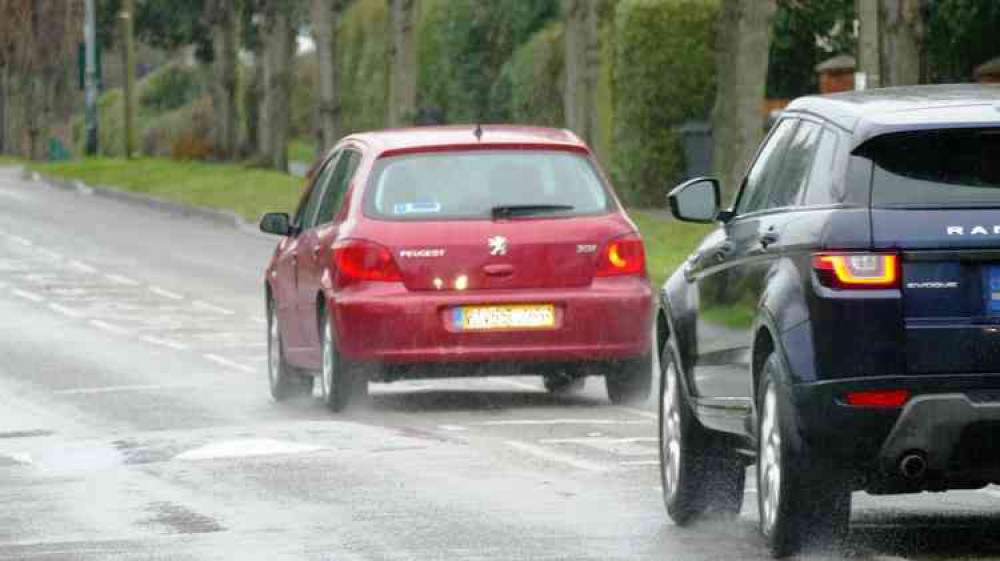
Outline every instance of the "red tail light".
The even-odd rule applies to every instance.
[[[600,255],[600,261],[596,276],[603,277],[626,275],[635,275],[646,276],[646,268],[644,247],[641,238],[630,236],[613,240],[608,243]]]
[[[813,255],[813,266],[821,283],[832,288],[849,289],[885,289],[899,287],[898,258],[896,254],[862,253],[824,253]]]
[[[378,244],[363,240],[345,240],[334,245],[333,252],[334,265],[338,284],[345,285],[357,281],[369,281],[398,282],[402,281],[402,276],[390,250]]]
[[[846,395],[846,401],[848,405],[860,407],[901,407],[907,402],[909,395],[908,390],[885,390],[881,391],[851,392]]]

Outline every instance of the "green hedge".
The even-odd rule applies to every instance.
[[[341,115],[344,134],[360,131],[383,128],[386,120],[389,83],[388,53],[389,29],[389,14],[386,1],[362,1],[352,3],[342,16],[337,34],[338,52],[340,57],[342,106]]]
[[[510,63],[505,69],[505,74],[510,84],[510,105],[513,122],[560,127],[565,125],[563,96],[565,69],[564,25],[560,22],[551,24],[543,30],[537,33],[526,43],[517,49]]]
[[[686,121],[708,119],[714,99],[715,81],[715,30],[719,12],[719,0],[620,0],[616,11],[614,36],[616,41],[613,170],[618,188],[630,202],[639,204],[660,203],[665,188],[679,180],[683,170],[683,156],[676,128]]]

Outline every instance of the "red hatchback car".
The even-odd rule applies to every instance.
[[[650,389],[652,300],[643,244],[635,225],[626,215],[586,145],[570,132],[543,128],[458,126],[418,128],[352,135],[339,142],[315,168],[295,216],[268,214],[261,219],[261,230],[283,236],[266,271],[270,388],[275,400],[312,393],[314,376],[320,379],[324,403],[336,411],[367,390],[368,381],[457,376],[541,374],[551,392],[578,386],[586,375],[604,375],[610,399],[616,403],[645,399]]]

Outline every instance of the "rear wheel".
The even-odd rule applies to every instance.
[[[702,427],[694,416],[685,398],[678,366],[668,343],[661,356],[660,427],[660,471],[665,507],[672,520],[681,527],[708,513],[730,516],[736,516],[742,508],[745,477],[745,465],[735,453],[727,449],[708,431]]]
[[[313,377],[303,373],[290,365],[285,360],[279,323],[275,301],[271,300],[268,303],[268,368],[270,392],[273,399],[279,402],[297,397],[308,396],[313,392]]]
[[[620,363],[613,371],[605,375],[606,386],[610,401],[617,405],[634,404],[643,402],[648,398],[651,391],[652,377],[652,363],[651,352],[641,357]]]
[[[765,365],[759,393],[757,469],[760,528],[774,557],[783,557],[796,554],[807,546],[821,546],[838,545],[848,534],[851,503],[850,489],[832,470],[824,469],[805,447],[794,428],[789,404],[783,399],[778,385],[783,367],[777,356],[772,354]]]
[[[344,410],[351,402],[363,397],[367,392],[367,380],[357,375],[350,365],[343,360],[337,347],[332,325],[327,314],[323,313],[321,322],[322,348],[322,366],[320,378],[322,394],[321,398],[328,409],[335,412]]]

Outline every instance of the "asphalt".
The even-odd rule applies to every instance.
[[[602,560],[635,559],[719,560],[768,558],[756,533],[756,495],[750,478],[743,514],[734,521],[710,521],[682,530],[669,522],[662,507],[657,468],[655,403],[630,408],[608,405],[601,379],[591,379],[579,394],[551,397],[534,377],[420,381],[375,386],[368,401],[344,414],[330,414],[314,398],[278,406],[267,396],[261,271],[276,241],[226,222],[168,207],[157,208],[23,179],[15,168],[0,168],[0,506],[0,559],[37,560],[175,559]],[[1000,558],[1000,490],[885,498],[856,494],[851,537],[844,550],[808,553],[807,559]]]

